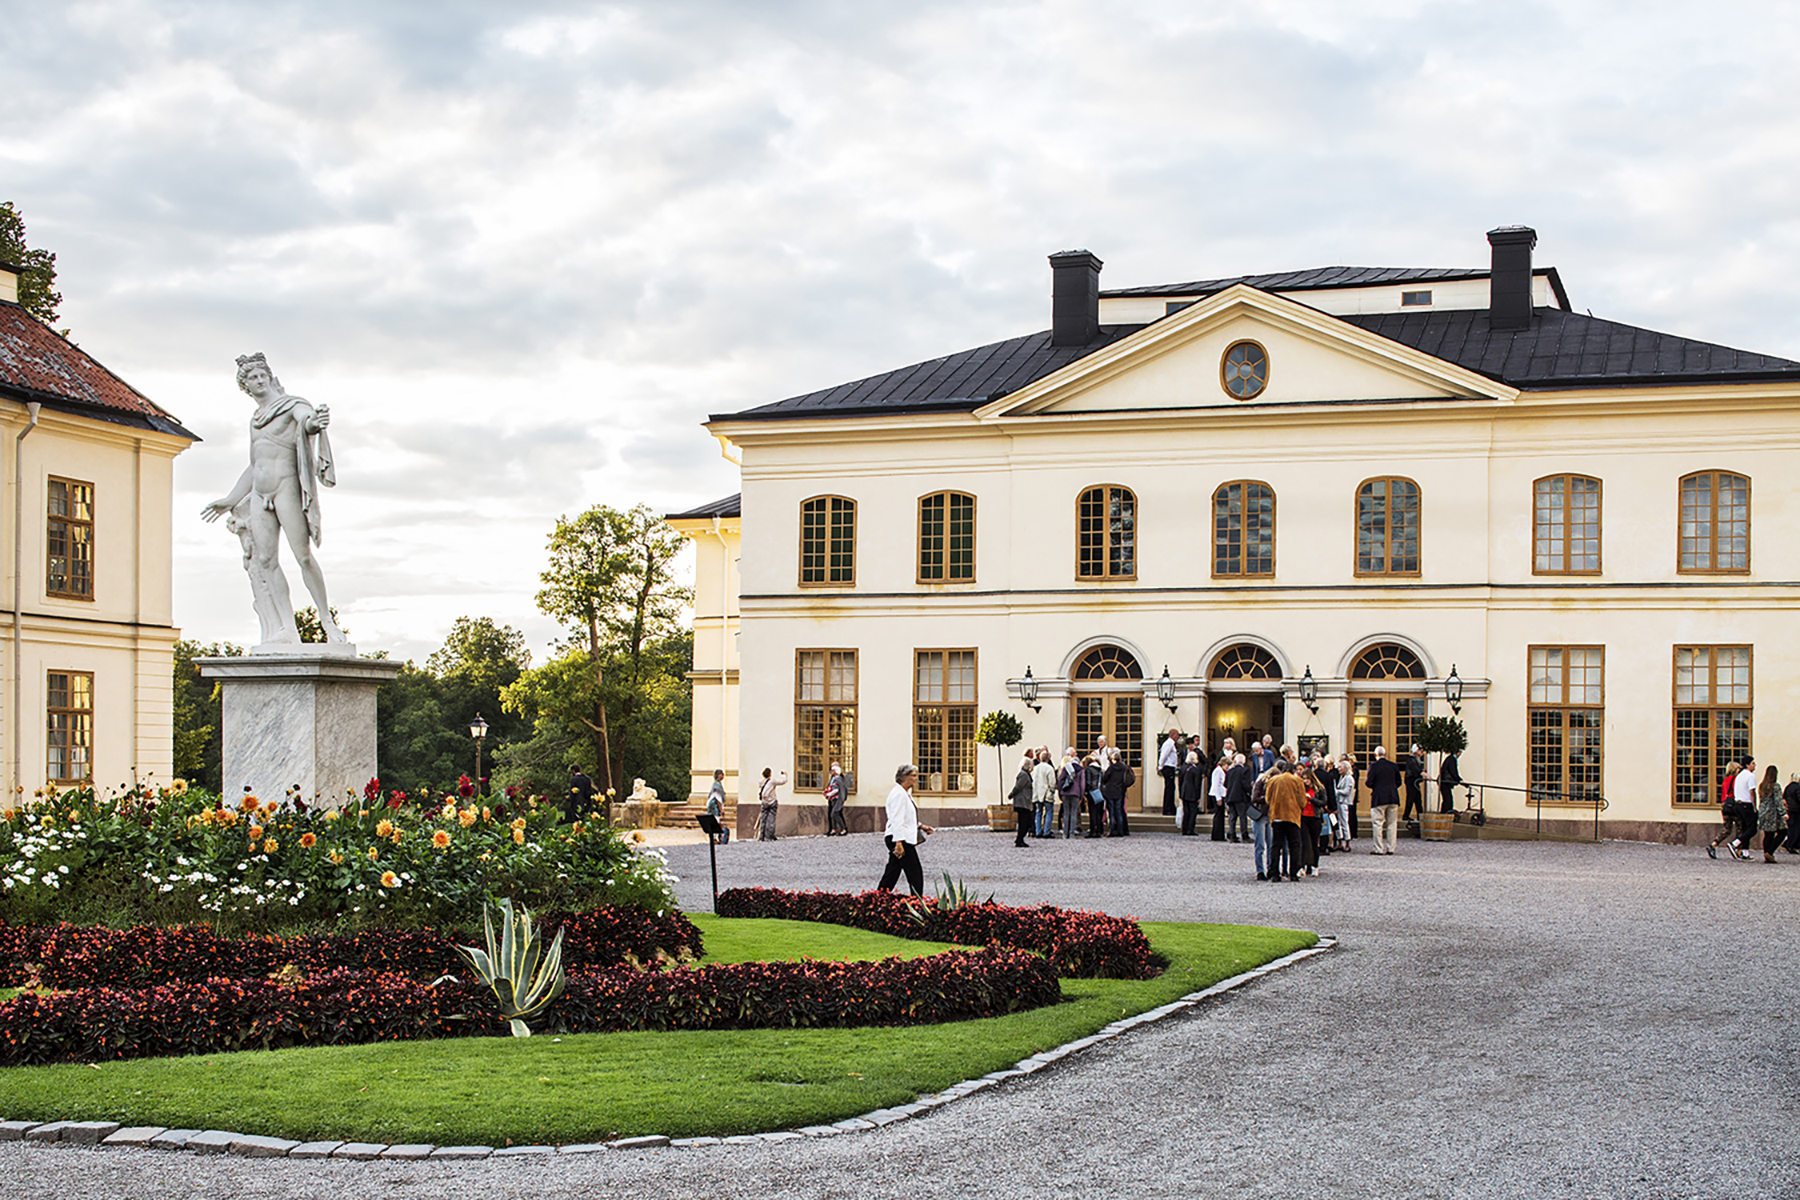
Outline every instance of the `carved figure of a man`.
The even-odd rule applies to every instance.
[[[279,545],[284,533],[329,643],[344,643],[344,636],[331,617],[323,575],[311,549],[322,537],[317,485],[335,486],[335,470],[327,433],[329,409],[287,394],[260,353],[237,358],[239,387],[258,402],[250,423],[250,464],[230,493],[204,507],[201,515],[208,523],[229,512],[228,525],[240,536],[264,644],[299,643],[289,591],[279,560]]]

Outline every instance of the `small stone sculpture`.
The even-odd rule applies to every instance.
[[[230,493],[204,507],[201,516],[209,523],[228,513],[227,527],[239,536],[263,640],[254,652],[279,654],[300,643],[287,581],[280,564],[279,547],[284,533],[315,607],[327,642],[342,645],[347,641],[331,615],[322,572],[310,549],[322,540],[318,485],[335,486],[335,469],[327,432],[330,409],[287,394],[260,352],[237,358],[237,385],[258,402],[250,424],[250,464]]]
[[[628,802],[640,803],[657,801],[658,797],[657,789],[647,786],[642,778],[633,778],[633,789],[627,799]]]

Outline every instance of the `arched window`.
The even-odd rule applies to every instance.
[[[1349,672],[1350,679],[1373,680],[1423,680],[1428,676],[1421,661],[1414,652],[1403,646],[1389,643],[1373,645],[1364,651],[1353,663]]]
[[[1141,680],[1143,676],[1142,669],[1134,656],[1122,648],[1115,645],[1101,645],[1089,650],[1077,663],[1072,674],[1075,681],[1114,680]]]
[[[968,582],[974,580],[975,500],[973,496],[957,492],[940,492],[921,497],[919,504],[918,549],[919,557],[918,582]]]
[[[1395,477],[1371,479],[1361,484],[1357,492],[1356,575],[1416,576],[1420,574],[1420,491],[1416,481]]]
[[[1534,481],[1533,569],[1536,574],[1599,574],[1601,567],[1601,484],[1597,479],[1573,475],[1558,475]]]
[[[1750,486],[1747,476],[1726,472],[1701,472],[1680,479],[1678,569],[1682,573],[1748,573],[1750,564]]]
[[[801,507],[800,585],[853,585],[854,580],[856,501],[843,497],[825,496],[805,500]]]
[[[1081,491],[1078,502],[1078,579],[1130,579],[1136,576],[1136,546],[1135,541],[1136,499],[1131,489],[1115,485],[1100,485]]]
[[[1213,497],[1214,533],[1214,555],[1213,576],[1218,577],[1267,577],[1274,575],[1275,535],[1275,498],[1273,490],[1265,483],[1250,481],[1235,481],[1219,486]]]
[[[1226,649],[1215,658],[1208,673],[1211,680],[1280,680],[1282,675],[1281,667],[1272,654],[1261,647],[1247,643],[1240,643]]]

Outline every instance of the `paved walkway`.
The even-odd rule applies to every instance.
[[[1227,1195],[1238,1197],[1754,1197],[1800,1195],[1800,1172],[1788,1147],[1799,1090],[1790,1032],[1799,991],[1782,939],[1800,924],[1800,857],[1772,866],[1708,860],[1701,850],[1647,846],[1403,841],[1396,857],[1332,856],[1316,880],[1277,886],[1251,881],[1245,848],[1165,836],[1037,844],[1015,851],[1008,837],[958,829],[931,839],[924,862],[1012,903],[1046,901],[1156,918],[1290,925],[1340,935],[1342,947],[1189,1014],[1147,1027],[1039,1073],[890,1129],[821,1141],[464,1164],[296,1163],[0,1144],[0,1174],[8,1197],[120,1196],[695,1197],[981,1197]],[[868,835],[734,844],[720,851],[721,885],[865,888],[879,869],[880,842]],[[684,905],[709,905],[705,846],[670,847]]]

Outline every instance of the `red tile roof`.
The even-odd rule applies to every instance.
[[[10,391],[54,405],[60,399],[81,407],[92,407],[108,411],[91,414],[106,419],[108,413],[116,413],[132,424],[145,424],[182,436],[193,437],[168,414],[79,348],[36,319],[17,304],[0,302],[0,391]]]

